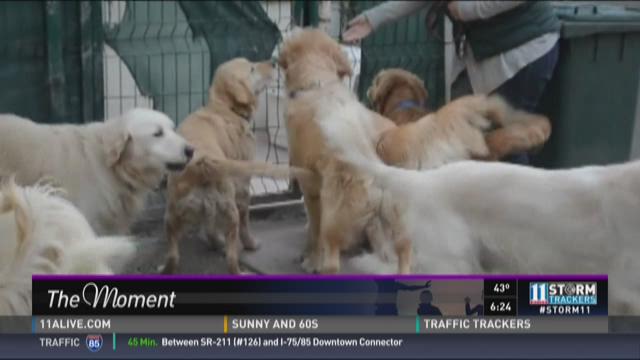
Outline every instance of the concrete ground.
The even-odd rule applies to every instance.
[[[260,248],[253,252],[242,251],[241,261],[242,267],[248,271],[260,273],[301,273],[302,269],[297,261],[303,249],[305,236],[305,217],[301,205],[292,208],[264,211],[259,214],[252,213],[251,230],[255,238],[260,241]],[[139,221],[134,224],[133,230],[138,246],[138,252],[136,257],[126,270],[127,273],[139,273],[150,274],[157,273],[164,262],[167,249],[167,243],[164,233],[163,219],[164,199],[156,193],[149,202],[147,209]],[[184,238],[180,244],[180,274],[227,274],[227,270],[223,252],[220,246],[213,246],[205,241],[201,234],[194,234]]]
[[[262,274],[299,274],[304,273],[299,261],[306,242],[306,217],[301,203],[267,210],[253,211],[250,226],[253,236],[260,241],[260,248],[254,252],[241,251],[241,267],[246,271]],[[167,248],[163,222],[164,198],[159,194],[154,194],[150,200],[144,215],[133,225],[133,233],[136,238],[138,249],[137,255],[124,272],[131,274],[157,274],[165,259]],[[202,235],[195,234],[184,238],[180,244],[181,256],[179,274],[228,274],[223,251],[220,246],[213,246],[205,241]],[[343,256],[341,273],[358,273],[347,261],[348,256]]]

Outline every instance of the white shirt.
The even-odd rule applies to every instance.
[[[470,45],[466,45],[464,58],[460,59],[455,55],[453,59],[452,72],[452,79],[454,79],[466,68],[470,83],[475,94],[489,94],[515,75],[522,69],[547,53],[555,45],[559,38],[559,33],[548,33],[531,40],[518,47],[479,62],[475,61]]]

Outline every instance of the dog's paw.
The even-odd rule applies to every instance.
[[[301,264],[302,269],[307,273],[313,274],[317,274],[319,271],[319,267],[317,263],[310,258],[312,257],[307,256],[303,256],[303,258]]]
[[[377,254],[380,260],[386,263],[390,263],[392,255],[391,256],[390,252],[385,249],[384,249],[378,253]]]
[[[252,236],[247,236],[242,239],[242,243],[245,250],[250,251],[255,251],[259,249],[261,244],[261,241]]]
[[[321,274],[329,275],[338,274],[339,272],[339,266],[335,265],[327,265],[318,272]]]
[[[542,123],[537,126],[530,128],[527,133],[527,137],[531,148],[535,148],[541,146],[549,139],[551,131],[550,127],[546,124]]]
[[[167,275],[175,274],[177,269],[177,263],[178,262],[173,259],[168,259],[165,264],[157,266],[157,271],[162,274]]]

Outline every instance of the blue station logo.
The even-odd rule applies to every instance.
[[[597,282],[531,282],[529,288],[529,305],[597,305]]]

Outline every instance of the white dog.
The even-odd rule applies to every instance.
[[[143,206],[145,195],[158,185],[168,170],[181,170],[192,157],[193,150],[184,139],[174,132],[174,124],[166,115],[150,109],[134,109],[115,119],[84,125],[42,125],[14,115],[0,115],[0,168],[4,175],[14,175],[18,184],[27,185],[34,184],[44,178],[49,178],[56,185],[66,190],[69,200],[76,205],[87,218],[96,232],[101,235],[121,234],[126,232],[130,224]]]
[[[31,315],[31,274],[67,274],[71,273],[92,274],[111,274],[116,269],[122,266],[133,256],[135,246],[125,237],[97,238],[84,216],[68,201],[56,195],[54,189],[44,186],[18,187],[12,181],[0,187],[0,315]]]
[[[567,170],[545,170],[508,164],[465,161],[426,171],[406,170],[389,166],[373,158],[373,149],[364,150],[342,139],[346,125],[328,124],[325,130],[332,135],[333,146],[341,147],[347,160],[373,175],[376,183],[385,193],[384,201],[398,205],[401,210],[400,216],[413,243],[413,272],[461,274],[494,273],[581,273],[608,274],[610,278],[610,303],[615,312],[640,314],[640,204],[640,161],[619,165],[586,167]],[[375,257],[374,267],[363,271],[379,272],[381,262]]]

